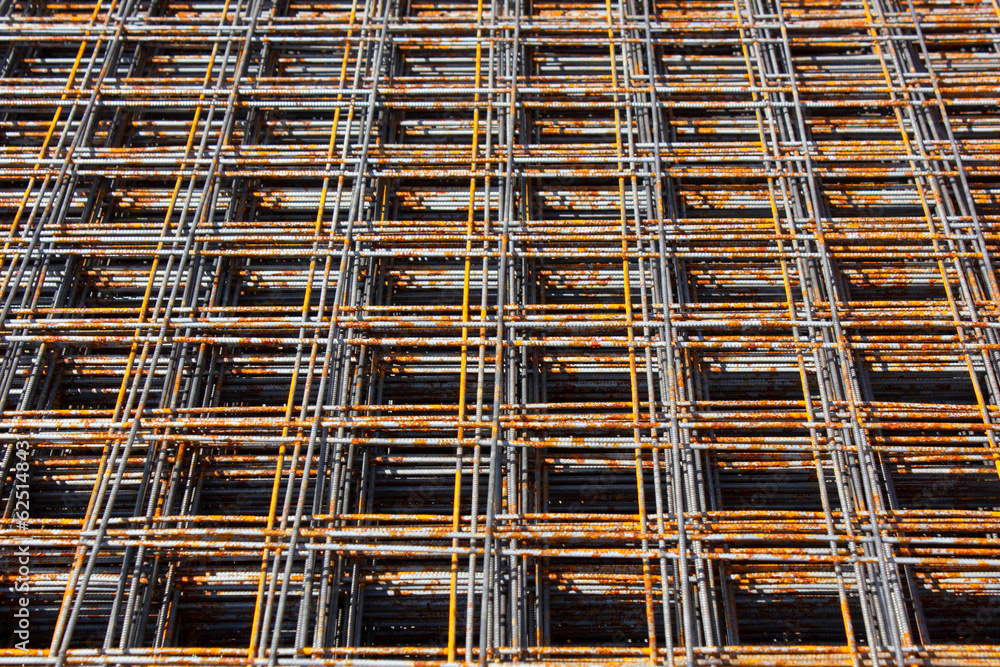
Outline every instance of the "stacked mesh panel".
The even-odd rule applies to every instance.
[[[641,665],[1000,665],[1000,122],[1000,7],[995,0],[446,0],[0,0],[0,235],[0,447],[5,472],[0,489],[0,665],[423,665],[507,663]]]

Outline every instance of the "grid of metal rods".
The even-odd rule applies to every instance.
[[[989,0],[0,0],[0,235],[0,445],[5,473],[0,490],[0,665],[415,665],[508,663],[706,665],[1000,665],[1000,46],[1000,3]],[[26,644],[17,611],[26,595],[31,622]]]

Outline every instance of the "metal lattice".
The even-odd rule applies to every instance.
[[[490,663],[712,665],[1000,665],[1000,289],[996,267],[1000,234],[1000,6],[996,0],[447,0],[0,0],[0,223],[2,522],[0,533],[0,663],[22,665],[421,665]]]

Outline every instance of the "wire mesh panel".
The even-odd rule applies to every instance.
[[[499,663],[681,665],[1000,665],[1000,108],[1000,4],[978,0],[448,0],[0,0],[0,224],[0,445],[5,473],[0,485],[0,665],[426,665]]]

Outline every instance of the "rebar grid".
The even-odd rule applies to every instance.
[[[1000,665],[1000,290],[996,268],[1000,218],[1000,5],[994,0],[447,0],[80,0],[1,0],[0,187],[4,242],[0,263],[2,502],[0,613],[0,665],[427,665],[496,662],[713,665]],[[30,553],[31,650],[16,649],[17,562]],[[19,519],[19,461],[28,461],[31,516]]]

